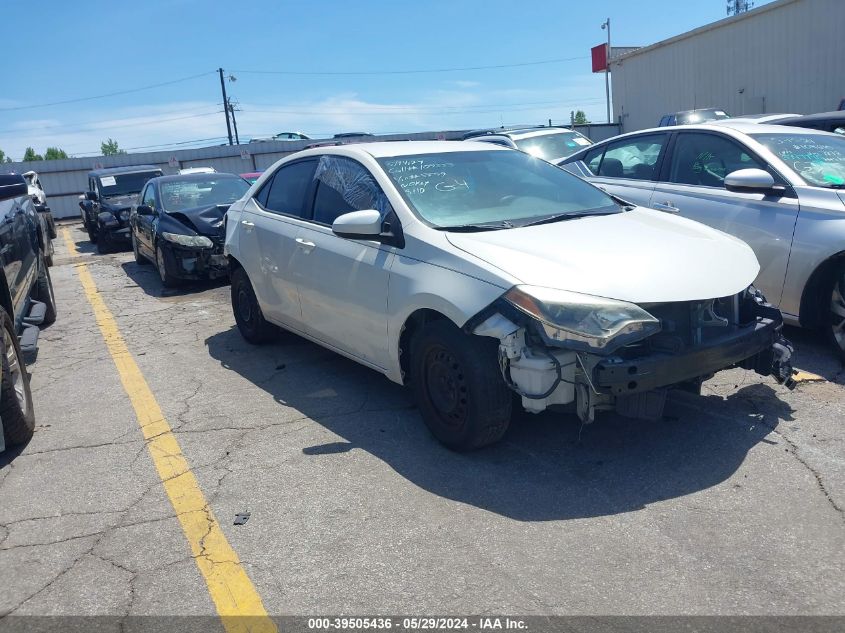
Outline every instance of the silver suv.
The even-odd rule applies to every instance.
[[[739,237],[752,247],[762,267],[755,284],[773,304],[779,306],[786,322],[805,327],[823,327],[841,355],[845,358],[845,136],[787,126],[720,121],[716,123],[652,129],[626,134],[595,145],[559,162],[562,167],[633,203],[689,218]]]

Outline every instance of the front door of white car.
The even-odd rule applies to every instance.
[[[761,270],[755,284],[774,305],[780,304],[795,225],[799,210],[798,199],[791,187],[752,151],[734,140],[716,132],[679,131],[667,159],[667,167],[662,172],[664,178],[657,183],[647,206],[660,210],[676,213],[684,217],[698,221],[737,237],[749,244],[756,254]],[[725,176],[734,171],[747,168],[757,168],[770,171],[781,188],[775,192],[740,192],[727,190],[724,185]]]
[[[323,156],[314,176],[316,186],[311,221],[302,223],[295,239],[296,251],[292,264],[301,302],[302,320],[306,333],[373,366],[385,368],[388,362],[387,303],[389,272],[394,255],[393,248],[371,240],[355,240],[339,237],[332,232],[331,224],[339,215],[356,210],[377,209],[384,215],[390,210],[387,198],[368,170],[355,160],[337,156]]]
[[[305,216],[308,212],[307,196],[311,189],[312,178],[317,162],[314,158],[285,164],[274,175],[244,207],[240,219],[239,252],[252,254],[244,259],[244,265],[265,317],[272,322],[295,329],[302,329],[302,315],[294,263],[299,252],[297,239]]]
[[[624,138],[617,142],[601,146],[586,154],[583,160],[592,173],[597,174],[589,180],[609,193],[641,206],[648,206],[654,189],[657,171],[669,137],[669,133],[656,133],[630,138]]]

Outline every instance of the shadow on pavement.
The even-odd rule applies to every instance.
[[[155,297],[174,297],[185,296],[210,289],[229,285],[228,277],[219,278],[214,280],[190,281],[184,281],[178,286],[174,288],[168,288],[164,287],[155,266],[151,264],[137,264],[134,260],[120,264],[122,268],[129,278],[139,286],[147,295]]]
[[[387,463],[394,471],[428,492],[518,520],[537,521],[584,518],[634,511],[654,502],[688,495],[723,482],[739,468],[749,450],[760,442],[777,443],[763,438],[782,421],[792,420],[792,409],[766,384],[750,384],[726,398],[678,393],[670,398],[665,419],[655,422],[628,420],[607,412],[591,425],[582,427],[576,416],[548,413],[537,416],[517,414],[506,437],[498,444],[473,453],[459,454],[444,448],[431,437],[402,389],[379,374],[291,334],[283,333],[277,343],[261,347],[249,346],[234,328],[205,339],[211,356],[272,395],[276,401],[296,409],[345,440],[303,449],[305,454],[316,458],[360,448]]]

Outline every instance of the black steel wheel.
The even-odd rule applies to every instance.
[[[24,366],[18,341],[11,318],[4,310],[0,309],[0,318],[2,322],[2,383],[0,383],[0,418],[2,422],[4,438],[7,445],[18,445],[28,442],[34,433],[35,418],[28,375]]]
[[[504,435],[510,422],[513,402],[512,393],[503,380],[498,365],[497,356],[498,342],[493,339],[466,334],[449,321],[439,320],[427,325],[413,338],[410,363],[412,388],[424,421],[434,436],[446,446],[455,450],[470,450],[496,442]]]
[[[244,339],[253,344],[260,344],[273,340],[278,333],[278,329],[272,324],[265,320],[251,283],[246,272],[243,268],[238,267],[231,274],[231,299],[233,311],[238,328]]]

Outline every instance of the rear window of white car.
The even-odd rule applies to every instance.
[[[621,208],[604,192],[567,172],[541,159],[517,151],[468,151],[401,156],[378,159],[381,165],[412,210],[426,222],[438,228],[495,223],[510,223],[517,226],[552,215],[571,213],[575,215],[619,212]]]
[[[809,185],[830,188],[845,188],[845,137],[833,136],[822,134],[761,134],[750,134],[754,139],[765,146],[789,166]]]

